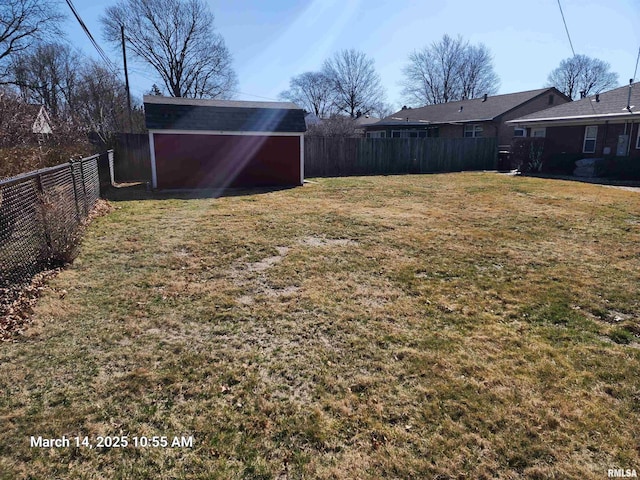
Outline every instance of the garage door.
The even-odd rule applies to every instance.
[[[300,153],[300,136],[216,135],[170,134],[154,134],[154,143],[157,183],[159,189],[279,186],[291,186],[300,185],[301,176]]]

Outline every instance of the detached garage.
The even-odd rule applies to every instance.
[[[185,99],[156,96],[144,96],[146,123],[149,133],[153,188],[164,189],[181,189],[278,186],[294,186],[303,184],[304,160],[304,133],[306,129],[303,110],[292,103]]]

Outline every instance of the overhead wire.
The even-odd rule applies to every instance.
[[[134,67],[135,68],[129,68],[129,71],[139,77],[143,78],[148,81],[152,82],[158,85],[161,83],[160,79],[149,76],[149,73],[142,70]],[[240,95],[244,95],[250,97],[256,98],[269,101],[276,102],[281,101],[276,98],[263,96],[240,91],[236,90],[228,90],[228,92]]]
[[[70,9],[97,52],[102,59],[113,72],[121,72],[122,69],[114,65],[112,61],[108,57],[104,51],[97,42],[84,22],[79,14],[72,1],[73,0],[65,0]],[[247,93],[234,90],[228,90],[233,93],[271,101],[278,101],[278,99],[257,95]],[[133,73],[146,79],[147,80],[155,82],[157,79],[150,78],[147,73],[135,68],[128,69]]]
[[[113,63],[108,57],[104,51],[97,42],[84,22],[79,14],[72,1],[73,0],[65,0],[70,9],[83,30],[96,50],[99,55],[109,68],[110,69],[115,72],[119,72],[121,70],[116,67]]]
[[[557,0],[560,11],[564,25],[565,29],[569,42],[573,55],[574,56],[576,55],[567,25],[560,1],[561,0]]]
[[[262,99],[276,102],[281,100],[279,100],[274,98],[251,94],[234,90],[229,90],[229,92],[237,94],[239,94]]]

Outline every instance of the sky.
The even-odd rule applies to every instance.
[[[386,101],[395,111],[405,103],[401,91],[402,72],[410,53],[441,39],[444,34],[459,35],[473,44],[483,43],[492,52],[494,69],[500,79],[499,94],[543,88],[549,73],[572,54],[557,0],[529,0],[525,2],[494,0],[479,2],[463,0],[207,0],[215,17],[215,28],[223,37],[233,57],[233,63],[239,82],[234,98],[241,100],[276,101],[280,92],[287,89],[291,77],[321,68],[324,60],[343,49],[357,49],[373,59],[386,91]],[[640,46],[640,0],[560,0],[575,53],[599,58],[609,63],[623,86],[633,77]],[[120,48],[104,42],[99,19],[106,7],[115,4],[117,0],[73,0],[74,5],[94,37],[117,66],[123,65]],[[155,83],[162,84],[151,68],[128,57],[132,95],[140,99]],[[75,19],[69,14],[65,29],[72,44],[97,60],[98,55]]]

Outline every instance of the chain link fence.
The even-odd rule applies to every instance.
[[[0,181],[0,297],[7,299],[16,288],[29,282],[33,275],[44,269],[61,265],[73,259],[80,235],[80,228],[100,196],[100,181],[98,171],[99,154],[83,159],[44,169]]]

